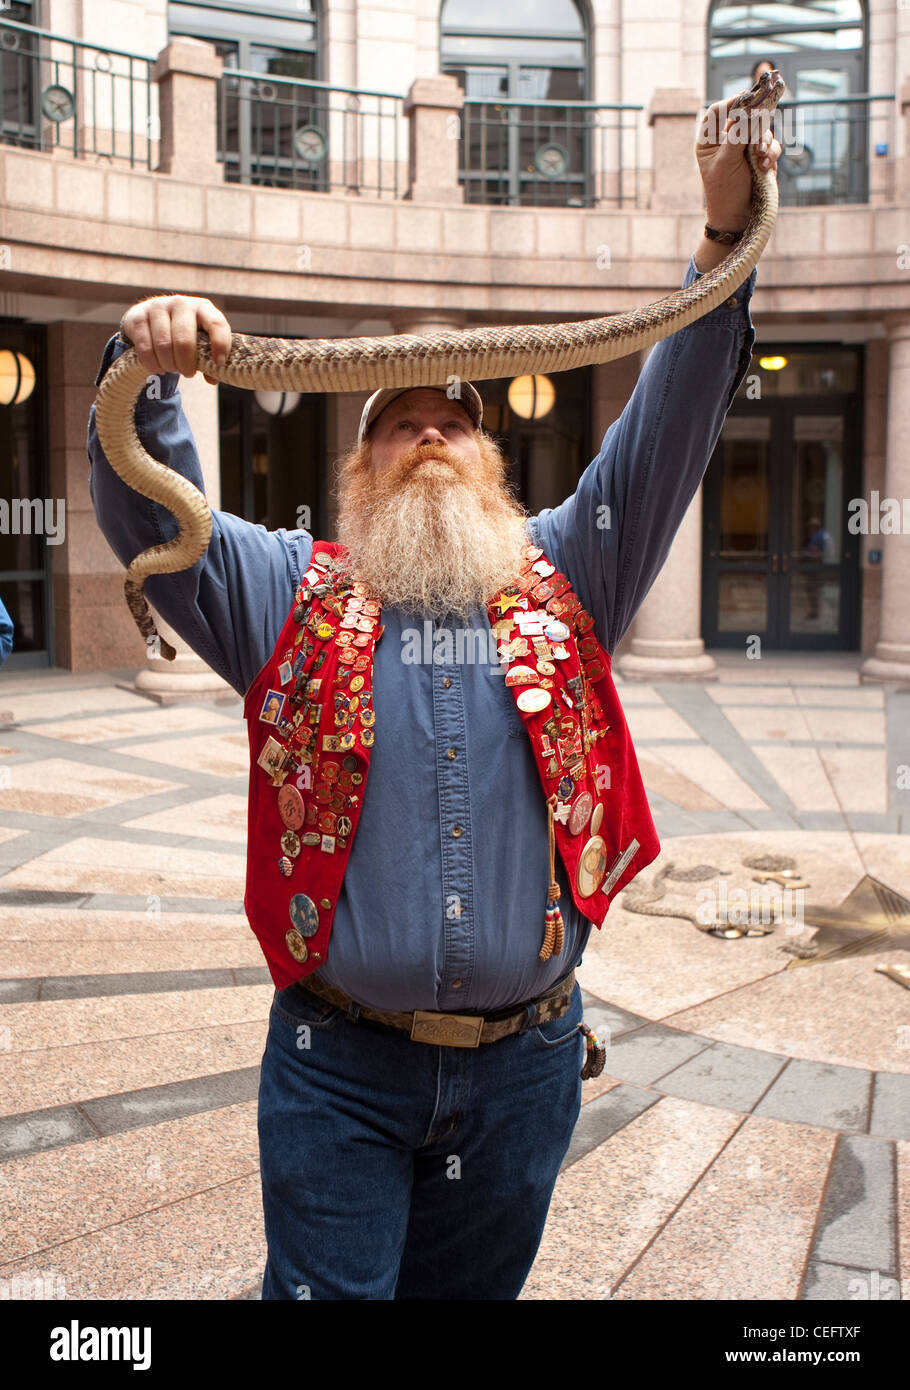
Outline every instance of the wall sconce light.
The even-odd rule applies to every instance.
[[[519,416],[526,419],[540,419],[549,412],[555,401],[555,388],[550,378],[545,375],[528,375],[514,378],[508,387],[508,402],[511,409]]]
[[[297,406],[301,392],[286,392],[262,390],[256,390],[253,395],[257,403],[265,413],[275,416],[283,416],[292,413]]]
[[[25,354],[8,349],[0,349],[0,405],[14,405],[21,404],[31,396],[36,380],[34,366]]]

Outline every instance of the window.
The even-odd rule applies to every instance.
[[[441,70],[456,77],[465,94],[461,173],[467,201],[519,205],[584,205],[588,200],[590,164],[590,111],[561,103],[586,101],[588,94],[589,38],[583,17],[574,0],[498,0],[494,7],[485,0],[445,0],[441,14]]]
[[[212,42],[224,63],[224,75],[220,85],[218,119],[218,158],[224,161],[226,181],[321,190],[326,186],[328,163],[326,95],[322,88],[280,81],[281,77],[311,81],[318,80],[318,15],[306,0],[278,0],[253,12],[227,0],[212,0],[204,5],[169,0],[168,19],[170,36],[180,34]],[[230,69],[258,76],[244,77],[230,73]]]
[[[35,147],[40,147],[41,136],[38,121],[37,62],[38,40],[29,36],[23,37],[19,31],[0,28],[3,37],[0,46],[0,138],[6,143]],[[5,21],[34,25],[36,18],[32,4],[12,0],[8,5],[0,5],[0,26]]]
[[[777,170],[781,202],[793,205],[865,201],[868,195],[869,106],[866,102],[847,99],[866,92],[865,61],[865,16],[861,0],[799,0],[795,3],[761,0],[751,4],[732,4],[719,0],[711,10],[708,80],[708,101],[733,96],[750,85],[752,69],[760,59],[769,59],[780,71],[787,85],[775,122],[775,131],[784,148]]]

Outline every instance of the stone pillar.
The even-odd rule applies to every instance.
[[[698,93],[691,89],[659,88],[654,91],[647,112],[648,126],[653,129],[652,146],[652,185],[650,208],[659,211],[683,211],[690,213],[704,206],[704,191],[694,151],[697,115],[705,108]]]
[[[903,139],[903,150],[901,151],[899,134],[895,131],[895,139],[897,143],[896,156],[896,200],[901,203],[910,202],[910,78],[904,78],[897,99],[899,108]]]
[[[716,662],[705,652],[700,630],[702,523],[702,490],[700,485],[674,539],[666,561],[636,616],[626,654],[617,657],[617,669],[626,680],[717,680]]]
[[[883,554],[882,593],[880,636],[873,655],[864,662],[859,671],[861,682],[884,681],[910,685],[910,535],[902,529],[896,533],[882,535],[878,538]],[[895,499],[902,513],[905,499],[910,499],[910,317],[889,322],[889,360],[886,458],[883,498]]]
[[[454,76],[439,75],[414,80],[404,101],[402,110],[409,120],[409,150],[410,182],[408,196],[411,200],[441,203],[463,203],[463,191],[458,178],[458,153],[463,134],[461,113],[464,103],[463,94]]]
[[[419,334],[452,329],[458,330],[464,327],[463,315],[441,314],[431,310],[412,310],[392,317],[394,334]]]
[[[162,636],[175,647],[177,654],[173,662],[151,656],[144,667],[140,669],[131,688],[162,705],[209,700],[232,702],[240,698],[236,691],[193,652],[153,608],[156,625]],[[210,506],[218,508],[220,500],[220,461],[217,387],[208,384],[200,370],[193,378],[180,377],[179,386],[183,408],[195,440],[202,467],[205,492]]]
[[[152,80],[158,83],[160,127],[160,160],[158,172],[192,183],[223,183],[224,167],[216,158],[217,106],[216,80],[221,77],[223,64],[213,45],[196,39],[177,37],[160,52],[151,70]]]

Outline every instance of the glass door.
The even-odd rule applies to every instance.
[[[708,644],[736,634],[737,643],[745,635],[768,633],[775,594],[771,592],[771,561],[777,537],[770,534],[771,471],[773,422],[769,412],[742,418],[727,418],[719,461],[712,480],[711,505],[706,507],[706,535],[710,536],[706,572],[711,572],[715,630]]]
[[[782,538],[782,567],[789,591],[782,596],[786,623],[782,645],[799,645],[798,638],[810,636],[838,639],[845,623],[843,562],[850,562],[853,545],[847,545],[845,481],[845,423],[842,415],[794,414],[791,431],[792,466],[788,534]]]
[[[703,634],[707,646],[739,646],[756,635],[771,649],[856,649],[858,632],[858,545],[846,527],[848,500],[858,495],[860,470],[858,414],[816,399],[810,403],[787,398],[756,403],[728,416],[704,483]]]

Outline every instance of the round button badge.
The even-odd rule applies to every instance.
[[[305,894],[297,893],[289,901],[289,915],[294,928],[301,937],[310,937],[316,934],[319,928],[318,911],[314,902]]]
[[[578,835],[583,831],[591,815],[593,804],[593,798],[590,792],[584,791],[576,799],[571,808],[568,823],[568,828],[573,835]]]
[[[299,855],[301,846],[300,839],[294,830],[287,829],[281,837],[281,846],[287,856],[295,858]]]
[[[291,830],[297,830],[304,824],[304,804],[299,792],[293,784],[287,782],[279,789],[277,800],[279,814],[285,826]]]
[[[307,962],[308,954],[308,949],[305,941],[298,931],[292,928],[286,934],[286,942],[288,950],[295,960],[301,963]]]
[[[584,898],[591,896],[600,885],[606,875],[606,844],[600,836],[594,836],[589,839],[581,853],[576,870],[576,884],[580,896]]]
[[[542,711],[551,704],[552,697],[548,691],[539,687],[528,687],[520,692],[516,700],[517,707],[524,712],[535,713]]]

